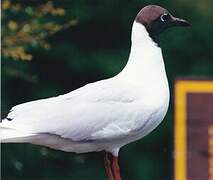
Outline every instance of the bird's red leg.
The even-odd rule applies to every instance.
[[[119,168],[118,161],[118,157],[112,155],[112,167],[114,174],[115,180],[121,180],[121,178]]]
[[[104,158],[104,164],[106,173],[108,177],[108,180],[114,180],[114,179],[111,167],[111,162],[108,156],[108,155],[107,151]]]

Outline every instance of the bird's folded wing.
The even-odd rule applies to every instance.
[[[131,109],[137,107],[132,105],[135,101],[134,93],[126,92],[126,88],[120,87],[123,85],[117,85],[110,81],[105,80],[90,84],[64,95],[56,97],[25,103],[14,107],[8,115],[7,118],[11,121],[3,121],[0,126],[7,127],[34,134],[44,133],[55,134],[65,138],[69,138],[75,141],[88,140],[101,139],[114,138],[128,134],[135,125],[136,122],[130,120],[135,116],[141,116],[136,109]]]

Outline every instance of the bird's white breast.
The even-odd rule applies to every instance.
[[[118,80],[122,81],[131,87],[136,93],[139,99],[136,105],[138,109],[137,111],[138,115],[132,120],[132,124],[135,124],[136,128],[133,130],[136,132],[135,136],[131,137],[131,142],[146,135],[158,126],[163,119],[167,111],[169,103],[169,89],[168,82],[166,74],[165,69],[161,48],[156,45],[149,36],[149,35],[144,26],[135,22],[133,25],[132,36],[132,45],[130,54],[128,62],[126,66],[123,70],[118,76]]]

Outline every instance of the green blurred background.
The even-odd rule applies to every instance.
[[[14,1],[2,0],[2,8],[2,69],[2,119],[12,106],[28,101],[59,95],[68,92],[88,83],[113,76],[120,72],[127,62],[130,46],[131,27],[134,19],[139,10],[146,5],[151,4],[161,5],[175,15],[189,20],[192,24],[191,28],[171,29],[166,31],[161,37],[161,43],[171,91],[171,101],[169,111],[163,123],[151,134],[139,141],[130,144],[121,149],[119,158],[122,178],[132,180],[168,180],[173,178],[173,90],[174,78],[182,76],[194,76],[205,77],[213,74],[213,0],[131,0],[95,0],[91,1],[81,0],[46,1],[32,0],[27,1],[21,0]],[[106,179],[103,164],[103,153],[92,153],[79,155],[72,153],[67,153],[27,144],[2,144],[1,169],[2,179],[6,180],[13,179],[36,179],[53,180],[58,179],[89,180]],[[22,29],[26,30],[21,38],[31,35],[31,41],[22,39],[14,40]],[[44,11],[40,10],[39,17],[35,8],[44,6]],[[49,29],[45,27],[50,21],[53,25]],[[44,34],[40,39],[36,39],[40,32]],[[37,25],[33,31],[33,23]],[[45,6],[49,3],[50,10]],[[66,26],[68,22],[72,23]]]

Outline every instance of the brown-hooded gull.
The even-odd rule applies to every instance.
[[[129,143],[140,139],[148,134],[160,124],[164,117],[167,111],[169,103],[169,89],[159,39],[159,35],[165,30],[174,26],[188,26],[189,24],[186,20],[180,19],[173,16],[165,9],[159,6],[154,5],[150,5],[143,8],[136,17],[132,27],[131,46],[131,50],[127,65],[119,74],[114,77],[88,84],[67,94],[56,97],[29,102],[18,105],[12,108],[8,115],[1,123],[1,139],[2,143],[31,143],[46,146],[55,149],[70,152],[82,153],[96,151],[106,151],[105,162],[106,172],[110,180],[121,180],[120,176],[118,162],[118,153],[121,147]]]

